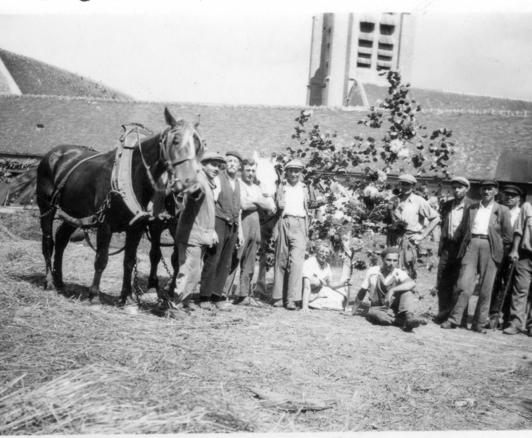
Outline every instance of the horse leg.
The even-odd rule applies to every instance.
[[[54,283],[57,288],[62,288],[64,287],[62,267],[63,257],[64,251],[69,242],[71,236],[77,228],[66,222],[63,222],[59,227],[56,233],[55,244],[55,250],[53,272]]]
[[[107,266],[109,255],[108,256],[110,241],[111,241],[112,233],[108,224],[102,224],[98,227],[97,234],[97,247],[94,267],[95,271],[92,284],[89,289],[89,299],[92,304],[100,304],[100,300],[99,296],[100,292],[100,283],[103,272]]]
[[[137,249],[144,231],[143,228],[135,228],[127,231],[126,234],[125,249],[123,267],[124,269],[122,289],[120,297],[120,305],[123,306],[135,304],[131,297],[132,287],[131,289],[132,272],[136,262]]]
[[[162,257],[161,244],[161,236],[164,229],[162,223],[153,223],[149,226],[151,238],[151,247],[149,255],[150,259],[150,273],[148,279],[148,290],[153,288],[158,292],[159,289],[157,271],[158,266]]]
[[[53,223],[55,212],[50,213],[40,218],[42,234],[42,251],[45,261],[46,268],[44,290],[55,290],[53,278],[52,261],[52,256],[54,248],[53,229]]]

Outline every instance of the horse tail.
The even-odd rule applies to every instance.
[[[20,204],[29,204],[34,198],[36,193],[37,181],[37,167],[34,167],[19,176],[9,184],[0,187],[0,204],[3,204],[6,200],[8,196],[13,195],[13,199]]]

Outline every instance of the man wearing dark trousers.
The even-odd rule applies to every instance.
[[[461,243],[458,257],[462,259],[460,273],[454,293],[454,303],[448,320],[440,326],[444,329],[452,329],[458,326],[467,307],[473,291],[477,274],[480,274],[479,285],[480,293],[473,320],[471,330],[480,333],[486,333],[484,326],[488,318],[491,294],[497,269],[502,260],[504,252],[504,245],[509,245],[512,240],[512,229],[509,209],[495,202],[494,198],[498,191],[498,183],[493,180],[483,180],[480,185],[481,202],[472,204],[464,213],[461,223],[456,232],[456,237]]]
[[[439,262],[437,276],[438,306],[438,315],[434,318],[434,322],[441,323],[446,320],[452,307],[453,295],[453,291],[459,276],[460,268],[460,261],[458,257],[458,253],[460,248],[460,243],[456,238],[456,232],[462,220],[464,211],[474,202],[468,198],[467,199],[466,194],[470,187],[470,183],[466,178],[457,176],[452,178],[451,182],[454,199],[444,202],[442,209],[442,219],[441,236],[438,250]]]
[[[492,294],[489,322],[486,328],[497,329],[499,325],[499,309],[501,309],[503,314],[503,328],[507,328],[510,310],[511,294],[511,285],[507,285],[507,281],[511,282],[511,279],[507,279],[511,264],[508,255],[510,248],[506,246],[503,259],[497,273]],[[514,231],[516,222],[520,212],[520,200],[522,193],[521,189],[514,185],[507,185],[502,189],[503,195],[503,205],[507,206],[510,211],[512,228]],[[508,288],[503,304],[501,303],[503,292],[505,288]]]
[[[238,152],[231,151],[226,153],[227,167],[219,176],[219,187],[216,191],[217,195],[215,207],[215,230],[218,236],[219,243],[206,253],[201,279],[200,300],[200,307],[209,310],[231,310],[231,305],[227,302],[222,301],[224,286],[231,267],[234,252],[236,248],[242,245],[243,238],[240,223],[241,200],[240,187],[236,179],[237,173],[241,166],[242,158]]]

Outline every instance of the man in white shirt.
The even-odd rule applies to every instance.
[[[480,333],[486,333],[485,327],[489,314],[490,300],[497,269],[503,258],[504,252],[504,247],[510,245],[513,232],[510,215],[508,208],[495,202],[494,198],[498,191],[498,183],[493,180],[483,180],[480,184],[481,203],[472,204],[464,213],[462,221],[455,234],[457,240],[461,241],[458,257],[462,259],[460,274],[454,293],[454,302],[448,319],[440,327],[444,329],[452,329],[458,326],[467,308],[474,289],[477,273],[480,277],[479,284],[479,296],[472,324],[471,330]]]
[[[391,197],[390,201],[392,212],[392,222],[388,230],[387,241],[387,246],[397,246],[400,250],[399,267],[407,271],[412,279],[415,279],[417,275],[416,265],[417,259],[417,247],[432,231],[440,222],[439,214],[430,206],[429,202],[420,196],[413,193],[417,180],[411,174],[404,174],[399,176],[398,180],[399,186],[399,195]]]
[[[408,332],[421,325],[426,325],[427,321],[423,318],[414,316],[414,296],[412,291],[416,285],[415,281],[409,277],[406,272],[397,268],[399,261],[399,248],[389,247],[382,252],[382,267],[376,266],[369,268],[353,305],[352,315],[355,315],[367,292],[369,291],[371,305],[366,319],[374,324],[387,326],[392,325],[402,326]]]
[[[274,284],[272,296],[272,303],[274,307],[281,307],[285,304],[287,310],[296,310],[296,302],[301,301],[302,287],[302,272],[308,236],[309,217],[307,209],[319,207],[324,197],[315,197],[313,192],[300,179],[303,166],[301,161],[294,159],[285,165],[286,180],[281,183],[276,194],[276,205],[280,211],[280,217],[277,225],[278,229],[278,236],[276,242],[274,270]]]
[[[241,202],[241,224],[243,236],[243,244],[235,254],[237,260],[234,260],[229,282],[227,295],[230,295],[236,271],[240,266],[240,286],[236,294],[236,298],[233,304],[256,304],[255,300],[246,299],[251,296],[251,284],[254,273],[256,255],[261,239],[261,234],[259,216],[259,210],[269,210],[271,205],[263,195],[261,189],[255,182],[257,163],[252,159],[244,159],[242,162],[242,168],[241,179],[237,179],[240,186]]]
[[[308,312],[309,308],[316,309],[320,309],[343,310],[345,301],[347,297],[344,288],[347,284],[349,280],[332,283],[332,271],[328,262],[332,252],[331,245],[327,242],[321,242],[317,249],[316,255],[309,258],[303,263],[303,281],[302,304],[302,312]]]

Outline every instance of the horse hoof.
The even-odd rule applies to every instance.
[[[153,304],[157,303],[159,299],[159,295],[156,290],[152,288],[153,289],[150,289],[140,297],[140,301],[143,303],[149,304]]]
[[[101,305],[101,302],[98,296],[93,296],[95,297],[90,298],[90,301],[91,305]]]

